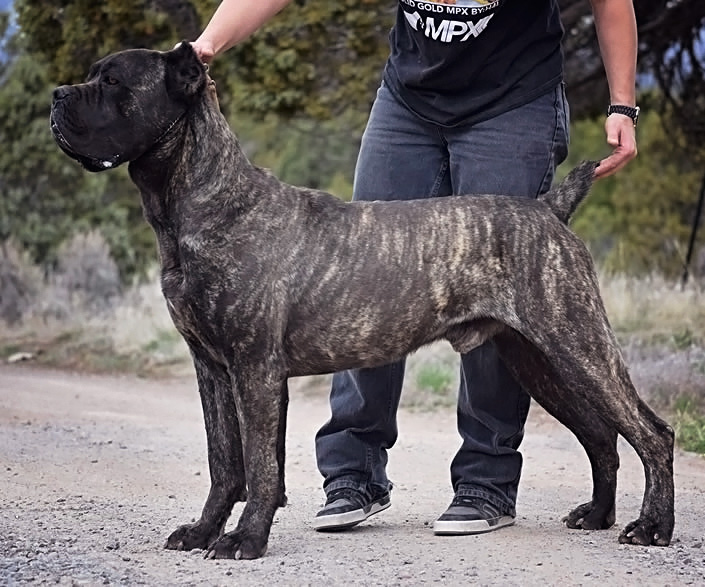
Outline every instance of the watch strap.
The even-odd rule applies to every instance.
[[[635,126],[636,126],[638,120],[640,109],[638,106],[633,107],[624,105],[609,105],[607,112],[607,116],[608,116],[614,113],[625,115],[632,119]]]

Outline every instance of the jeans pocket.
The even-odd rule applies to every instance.
[[[554,149],[555,165],[557,166],[564,161],[567,156],[570,139],[570,107],[565,94],[565,84],[561,83],[556,90],[556,133],[554,141]]]

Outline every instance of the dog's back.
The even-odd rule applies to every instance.
[[[567,223],[578,206],[587,195],[593,182],[595,169],[598,162],[590,161],[583,161],[571,171],[563,181],[546,193],[539,195],[537,199],[547,204],[551,210],[562,222]]]

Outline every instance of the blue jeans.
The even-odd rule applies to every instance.
[[[353,199],[358,200],[393,200],[477,193],[491,193],[534,197],[550,188],[556,166],[566,157],[568,141],[568,109],[562,85],[532,102],[491,119],[472,125],[445,128],[422,120],[400,103],[383,84],[379,89],[363,138],[356,168]],[[461,357],[461,375],[456,422],[463,442],[451,465],[451,480],[456,495],[478,496],[513,515],[523,458],[518,450],[530,404],[529,395],[513,380],[490,341]],[[335,373],[330,398],[332,417],[316,435],[317,460],[326,493],[345,486],[363,491],[385,489],[390,485],[386,474],[387,450],[393,446],[398,436],[396,417],[404,376],[404,361],[380,367]]]

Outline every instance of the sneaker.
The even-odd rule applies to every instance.
[[[515,521],[514,516],[502,513],[497,507],[478,497],[456,496],[447,510],[434,522],[433,529],[435,535],[459,535],[483,533],[493,531],[503,527],[513,525]]]
[[[349,488],[342,488],[331,491],[324,506],[316,515],[313,522],[314,529],[320,531],[327,531],[342,530],[350,528],[365,520],[372,515],[388,508],[391,504],[389,491],[374,491],[368,498],[368,494]]]

